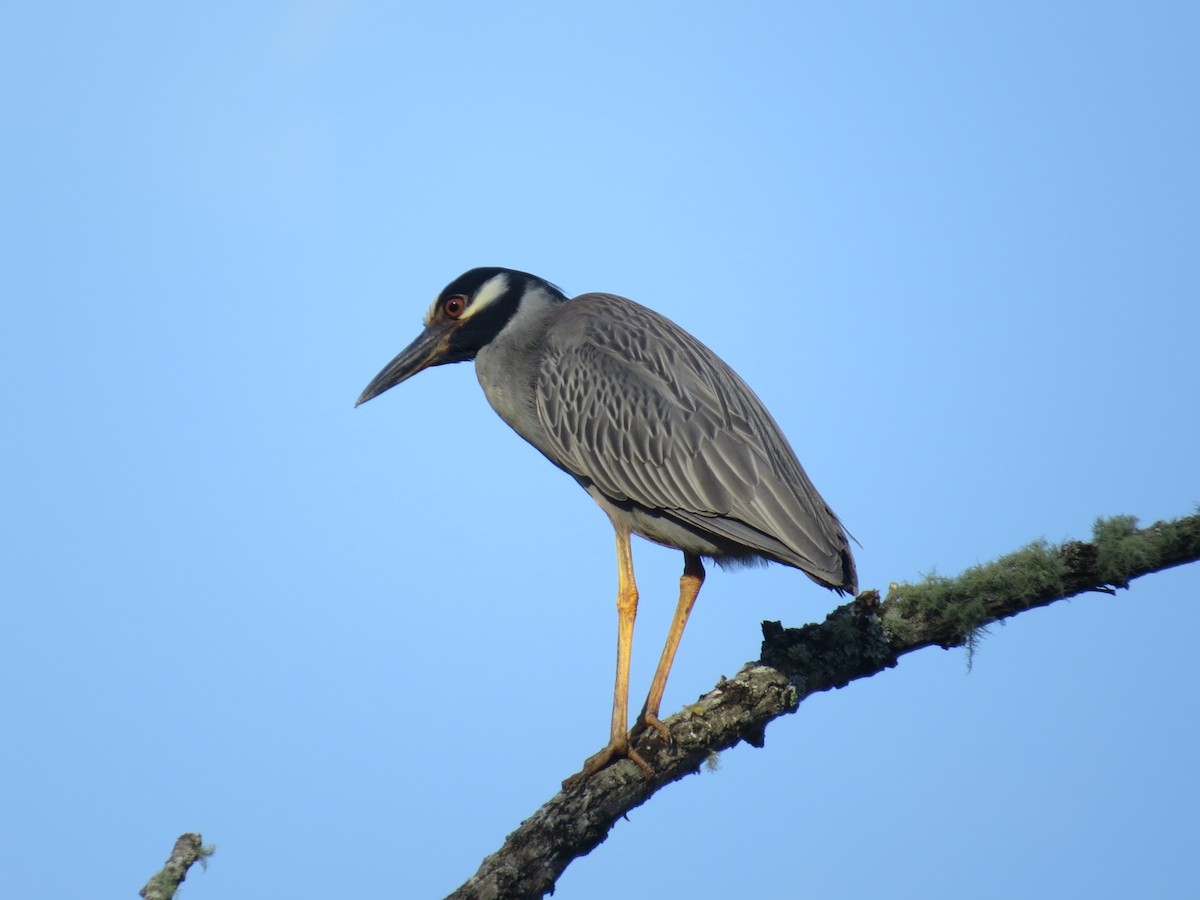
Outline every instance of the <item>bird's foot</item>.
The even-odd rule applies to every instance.
[[[671,745],[673,741],[669,729],[655,714],[643,711],[632,728],[629,735],[631,742],[650,728],[654,729],[666,744]]]
[[[645,777],[649,778],[653,776],[653,770],[632,747],[628,737],[622,741],[613,740],[603,749],[586,760],[581,771],[563,781],[562,786],[564,791],[568,790],[578,782],[594,774],[607,766],[617,759],[624,758],[628,759],[640,769]]]

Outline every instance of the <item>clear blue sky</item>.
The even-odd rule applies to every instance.
[[[805,3],[306,4],[10,4],[0,16],[0,289],[3,293],[3,626],[0,630],[0,897],[133,897],[182,831],[197,830],[220,848],[208,871],[188,879],[187,898],[439,897],[456,886],[606,738],[613,661],[615,569],[610,526],[591,500],[492,415],[467,365],[431,371],[355,411],[363,385],[415,334],[430,298],[465,268],[499,264],[535,271],[571,291],[614,290],[657,308],[709,343],[761,393],[819,487],[857,537],[863,587],[957,571],[1033,540],[1087,537],[1096,515],[1184,516],[1200,501],[1196,402],[1200,329],[1200,7],[1187,3]],[[1200,724],[1195,693],[1200,566],[1022,616],[986,638],[969,675],[962,651],[924,650],[885,674],[817,698],[768,730],[766,748],[727,751],[719,770],[668,788],[565,874],[556,897],[1180,897],[1195,885]],[[791,569],[711,574],[673,673],[663,709],[674,711],[759,654],[759,621],[821,619],[836,600]],[[646,688],[673,605],[680,554],[636,543],[642,605],[634,651],[634,705]]]

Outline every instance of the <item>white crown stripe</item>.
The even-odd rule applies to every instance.
[[[508,291],[509,285],[509,279],[507,274],[501,273],[494,276],[484,283],[476,293],[474,297],[468,304],[466,309],[460,318],[460,321],[467,320],[489,306]]]

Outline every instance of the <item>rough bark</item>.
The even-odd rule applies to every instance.
[[[509,835],[501,849],[485,859],[476,874],[450,896],[456,900],[540,897],[553,891],[556,879],[573,859],[586,854],[602,842],[615,822],[668,784],[696,772],[711,755],[743,741],[761,748],[767,723],[795,710],[805,697],[890,668],[906,653],[932,645],[973,647],[976,636],[990,624],[1031,609],[1087,592],[1113,593],[1138,577],[1200,559],[1200,514],[1139,530],[1131,516],[1097,521],[1092,541],[1050,546],[1041,541],[986,565],[975,567],[954,578],[931,576],[919,583],[891,586],[885,599],[871,590],[831,612],[824,622],[790,630],[775,622],[763,622],[763,656],[666,721],[673,738],[669,746],[652,729],[637,742],[638,753],[652,766],[656,776],[646,779],[631,762],[621,761],[557,794]]]
[[[203,846],[200,834],[186,833],[178,838],[165,866],[160,871],[153,875],[139,893],[146,900],[171,900],[186,877],[188,870],[198,860],[203,867],[207,858],[214,852],[214,848]]]

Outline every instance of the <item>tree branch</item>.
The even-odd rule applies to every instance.
[[[697,772],[707,758],[742,741],[761,748],[767,723],[796,709],[803,698],[894,667],[901,655],[929,646],[973,648],[978,635],[991,623],[1086,592],[1114,593],[1135,578],[1200,559],[1200,514],[1139,529],[1131,516],[1096,521],[1092,542],[1070,542],[1055,547],[1040,541],[986,565],[972,567],[956,578],[929,576],[922,583],[893,585],[882,602],[877,591],[868,591],[830,613],[825,622],[787,630],[777,622],[763,622],[763,656],[667,721],[672,743],[668,745],[651,729],[637,743],[638,752],[653,768],[656,776],[647,780],[633,764],[624,760],[556,795],[508,837],[500,850],[485,859],[476,874],[450,896],[456,900],[540,897],[552,891],[556,880],[572,860],[589,852],[603,841],[614,823],[666,785]]]
[[[186,877],[188,871],[193,864],[198,861],[205,867],[207,858],[215,852],[215,846],[203,846],[200,835],[195,833],[185,833],[178,838],[165,866],[160,871],[153,875],[139,893],[146,900],[171,900]]]

